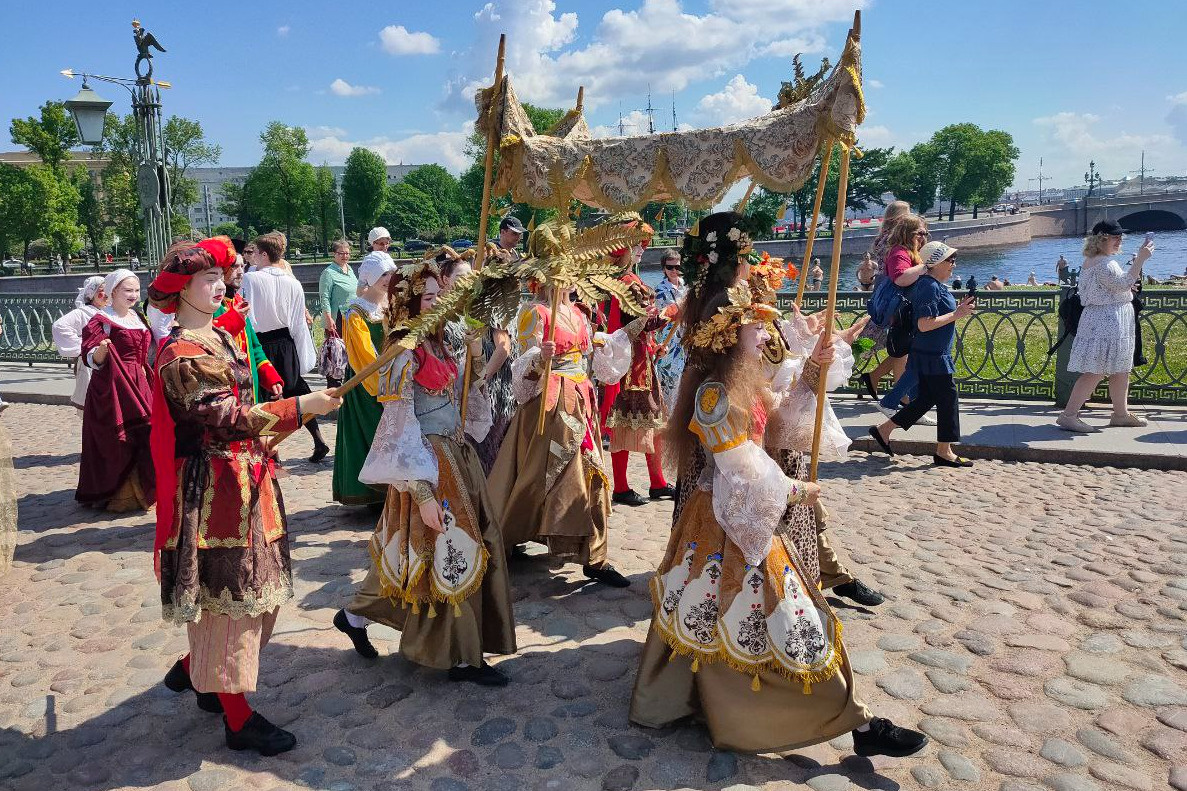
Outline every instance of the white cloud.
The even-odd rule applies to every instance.
[[[694,82],[734,72],[755,58],[770,55],[785,57],[798,51],[820,51],[824,40],[817,29],[826,23],[850,21],[854,0],[776,0],[758,3],[748,0],[713,0],[707,14],[686,13],[679,0],[642,0],[635,9],[609,9],[576,47],[578,22],[577,13],[557,14],[555,0],[491,0],[475,16],[477,46],[461,55],[462,75],[450,84],[447,105],[466,113],[475,90],[490,82],[498,33],[507,32],[507,69],[522,100],[550,106],[571,106],[578,85],[586,86],[586,105],[592,109],[623,97],[645,96],[649,85],[662,93],[682,90]]]
[[[394,55],[426,55],[437,54],[440,50],[440,42],[437,38],[426,32],[411,32],[401,25],[390,25],[380,30],[379,35],[382,48],[388,53]]]
[[[1055,183],[1078,184],[1091,159],[1105,179],[1123,178],[1139,166],[1141,152],[1145,150],[1147,164],[1153,163],[1160,170],[1178,170],[1187,158],[1180,133],[1187,130],[1175,128],[1175,110],[1187,106],[1173,103],[1176,97],[1171,97],[1173,106],[1167,119],[1178,138],[1160,133],[1133,133],[1125,130],[1113,131],[1106,119],[1091,113],[1062,112],[1034,119],[1034,123],[1040,130],[1040,148],[1036,153],[1045,157],[1045,171]],[[1187,112],[1182,120],[1187,127]]]
[[[770,112],[773,102],[759,95],[758,87],[748,82],[743,75],[739,74],[731,79],[720,92],[705,95],[697,104],[694,112],[697,119],[707,126],[722,126],[738,122]]]
[[[343,97],[357,97],[381,93],[381,89],[372,86],[352,85],[339,77],[330,84],[329,88],[335,95]]]
[[[884,87],[884,83],[876,79],[863,79],[863,87],[871,89],[880,89]]]
[[[857,129],[858,139],[858,145],[865,148],[878,148],[885,147],[892,144],[894,137],[888,127],[884,125],[863,125]]]
[[[1167,97],[1172,107],[1165,119],[1170,126],[1173,134],[1181,145],[1187,146],[1187,90],[1179,94]]]
[[[276,32],[278,37],[287,37],[291,29],[290,25],[283,25],[278,27]]]
[[[346,132],[340,129],[317,127],[307,128],[310,144],[309,161],[341,165],[354,147],[367,148],[381,155],[388,164],[421,164],[438,163],[457,176],[472,163],[465,153],[467,140],[472,130],[472,122],[468,122],[455,131],[442,131],[434,133],[416,133],[397,139],[382,136],[360,140],[352,140]]]
[[[761,54],[765,56],[786,59],[790,59],[799,54],[805,55],[823,52],[827,46],[823,37],[817,34],[812,35],[798,36],[772,41],[761,50]],[[806,69],[814,65],[805,58],[804,63]],[[816,69],[812,69],[813,74]]]

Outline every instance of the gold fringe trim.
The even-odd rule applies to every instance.
[[[829,617],[834,627],[834,639],[832,657],[824,666],[816,670],[790,670],[776,660],[770,659],[755,663],[744,663],[730,655],[724,645],[708,651],[690,646],[683,642],[678,635],[664,625],[658,617],[653,617],[653,625],[671,650],[668,660],[673,661],[677,656],[692,657],[692,673],[698,672],[702,661],[706,664],[722,662],[739,673],[753,675],[754,679],[751,684],[752,691],[758,692],[762,688],[757,675],[762,672],[776,673],[791,681],[801,683],[804,695],[811,695],[811,684],[828,682],[845,664],[841,652],[843,624],[830,612]],[[652,579],[650,587],[654,606],[658,612],[662,603],[659,598],[658,583],[660,575],[656,574]]]

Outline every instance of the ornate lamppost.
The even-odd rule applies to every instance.
[[[123,86],[130,93],[136,128],[136,183],[145,228],[147,265],[151,272],[158,267],[171,240],[170,186],[165,161],[165,148],[162,129],[160,90],[171,88],[170,83],[153,79],[152,48],[165,52],[155,37],[134,20],[132,24],[137,55],[134,66],[136,79],[106,76],[67,69],[60,72],[68,78],[83,77],[83,84],[79,94],[64,104],[73,116],[81,141],[87,145],[98,145],[102,142],[106,110],[112,103],[99,97],[87,84],[91,79]]]

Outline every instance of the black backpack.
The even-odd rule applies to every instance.
[[[1067,288],[1058,310],[1058,314],[1063,326],[1063,330],[1057,341],[1048,351],[1048,356],[1053,355],[1068,337],[1076,334],[1083,307],[1077,287],[1073,286]]]
[[[912,303],[904,295],[899,302],[891,319],[891,323],[887,333],[886,343],[887,353],[890,357],[897,358],[909,354],[911,342],[916,330]]]

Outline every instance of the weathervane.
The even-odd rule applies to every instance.
[[[149,47],[154,47],[161,52],[166,52],[165,48],[158,42],[152,34],[143,28],[138,20],[134,19],[132,23],[135,43],[138,53],[134,68],[137,77],[143,80],[151,80],[153,70],[152,65],[152,54]],[[147,64],[147,74],[141,74],[141,63]]]

